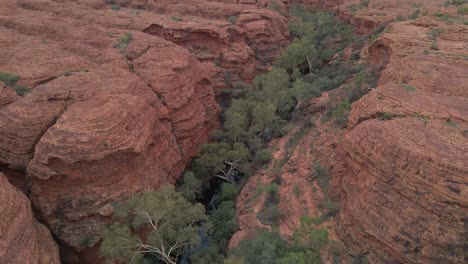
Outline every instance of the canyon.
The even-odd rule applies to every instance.
[[[133,0],[100,1],[4,0],[0,8],[0,71],[20,76],[15,83],[0,83],[0,263],[103,263],[97,255],[102,229],[111,222],[115,202],[123,200],[134,193],[175,182],[197,154],[197,147],[210,141],[210,133],[220,127],[220,102],[225,90],[252,83],[254,77],[268,70],[292,39],[288,26],[288,7],[297,3],[333,11],[341,20],[354,26],[358,35],[374,34],[381,27],[385,27],[366,44],[359,55],[381,74],[377,85],[352,105],[346,128],[339,128],[319,121],[327,106],[327,101],[341,97],[342,87],[311,100],[305,112],[314,118],[315,126],[307,131],[289,151],[290,158],[282,167],[279,207],[283,213],[278,229],[283,236],[290,238],[304,214],[314,217],[323,214],[320,202],[328,195],[340,205],[338,215],[323,223],[333,239],[341,241],[345,249],[344,264],[363,256],[371,263],[464,263],[466,259],[466,226],[468,210],[468,143],[468,76],[468,25],[461,23],[448,23],[429,15],[399,21],[398,16],[408,17],[417,10],[431,14],[441,10],[455,17],[457,6],[444,6],[444,1],[370,1],[369,6],[354,8],[361,1],[305,0],[299,1],[225,0],[153,1]],[[258,227],[268,228],[255,217],[266,197],[253,199],[257,185],[272,182],[271,166],[258,171],[248,179],[236,202],[240,229],[230,241],[232,248],[241,240],[254,236]],[[312,178],[317,160],[328,168],[331,178],[329,192],[323,192]],[[272,140],[274,161],[284,158],[287,141],[300,129],[297,125],[283,138]],[[25,86],[30,94],[20,97],[14,90]],[[333,263],[325,253],[322,262]],[[295,195],[296,185],[302,195]]]

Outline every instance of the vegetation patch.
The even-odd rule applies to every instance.
[[[30,88],[24,85],[15,85],[20,79],[20,77],[14,74],[9,73],[5,72],[0,72],[0,81],[1,81],[14,90],[19,96],[23,97],[27,95],[31,92]]]
[[[116,48],[120,50],[120,51],[124,51],[132,40],[133,40],[133,35],[129,32],[119,38],[116,45],[114,45],[114,48]]]
[[[16,75],[4,72],[0,72],[0,81],[4,82],[5,84],[9,86],[12,85],[18,81],[19,81],[20,77]]]
[[[404,83],[402,83],[401,86],[402,87],[407,91],[414,92],[412,91],[416,91],[416,88],[408,84]]]

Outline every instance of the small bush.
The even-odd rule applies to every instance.
[[[279,202],[279,197],[278,193],[279,191],[279,187],[277,184],[273,183],[270,184],[265,187],[266,197],[266,202],[272,204],[277,205]]]
[[[227,18],[228,22],[229,22],[234,25],[234,23],[235,25],[238,19],[238,16],[231,16]]]
[[[133,36],[130,32],[124,35],[119,38],[117,44],[113,47],[118,49],[124,51],[132,40],[133,40]]]
[[[331,113],[331,117],[333,117],[336,125],[342,127],[346,126],[348,119],[348,115],[351,108],[350,100],[348,99],[344,99]]]
[[[334,216],[338,213],[339,209],[338,205],[332,201],[328,199],[324,202],[324,206],[327,211],[327,215],[330,216]]]
[[[314,176],[316,179],[319,186],[325,194],[328,192],[330,176],[326,167],[324,167],[318,162],[316,162],[313,164]]]
[[[360,2],[361,6],[366,7],[370,6],[369,5],[370,0],[361,0]]]
[[[65,76],[69,76],[72,75],[73,72],[71,71],[66,71],[62,74]]]
[[[4,72],[0,72],[0,81],[4,82],[7,85],[11,85],[19,81],[20,77],[16,75]]]
[[[426,48],[423,53],[425,55],[429,55],[429,52]]]
[[[32,90],[28,87],[23,85],[17,85],[19,86],[15,86],[11,88],[20,96],[23,97],[30,93],[31,91]]]
[[[299,198],[301,196],[301,192],[300,187],[296,184],[295,183],[293,190],[294,193],[297,198]]]
[[[278,206],[273,204],[265,204],[262,209],[258,212],[257,217],[263,224],[270,225],[275,225],[278,223],[280,216],[280,212]]]
[[[404,83],[400,85],[406,90],[409,91],[416,91],[416,88],[408,84]]]
[[[468,13],[468,6],[461,6],[463,7],[458,7],[457,10],[458,14],[465,15],[467,15]]]
[[[394,118],[394,115],[391,113],[385,112],[381,115],[380,120],[390,120]]]
[[[276,185],[280,185],[282,180],[281,178],[282,174],[282,169],[279,167],[275,166],[272,170],[271,168],[271,174],[274,178],[273,179],[273,183],[278,184]]]
[[[174,21],[179,21],[177,22],[183,21],[183,18],[179,16],[171,16],[170,19]]]
[[[419,16],[420,12],[419,8],[418,10],[417,10],[410,15],[409,18],[410,19],[415,19]]]
[[[112,6],[111,4],[111,8],[113,11],[117,11],[120,10],[120,6],[117,4],[113,4]]]
[[[222,62],[224,61],[224,56],[223,52],[220,52],[216,57],[213,62],[216,66],[220,67]]]
[[[272,160],[272,153],[270,149],[262,149],[257,152],[256,158],[262,165],[267,164]]]

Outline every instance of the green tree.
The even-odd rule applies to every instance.
[[[256,77],[256,80],[254,81],[255,85],[262,93],[262,98],[259,98],[259,101],[264,101],[272,103],[276,106],[279,99],[280,92],[288,88],[289,84],[289,75],[285,69],[277,68],[273,68],[269,72],[263,75]]]
[[[239,243],[237,247],[230,251],[230,255],[241,257],[245,257],[245,263],[265,264],[269,264],[276,263],[277,259],[283,257],[287,252],[287,243],[282,239],[280,235],[276,232],[259,231],[258,235],[254,239],[248,240],[244,240]]]
[[[231,111],[228,109],[225,114],[225,118],[224,127],[226,131],[226,134],[232,142],[237,143],[238,139],[244,134],[247,129],[247,124],[248,120],[246,114],[242,112],[237,112]]]
[[[297,101],[304,100],[320,96],[321,94],[320,90],[310,84],[305,82],[301,80],[297,80],[294,84],[292,90],[292,94],[296,99]]]
[[[207,170],[215,176],[229,182],[234,182],[230,177],[233,170],[246,171],[248,162],[251,158],[250,154],[245,145],[241,143],[237,143],[231,146],[230,144],[218,142],[202,145],[199,149],[199,157],[195,161],[199,167],[207,168]]]
[[[235,209],[235,205],[233,201],[226,201],[221,203],[218,207],[211,212],[210,219],[213,224],[213,232],[212,236],[215,241],[225,247],[229,241],[234,232],[238,230],[237,216]]]
[[[202,190],[202,182],[200,179],[196,178],[195,174],[191,171],[187,171],[183,176],[183,182],[179,188],[178,191],[183,194],[186,199],[192,202],[195,202],[198,196],[201,194]]]
[[[190,245],[194,245],[198,244],[200,224],[208,221],[203,205],[199,204],[193,204],[186,200],[181,194],[176,192],[173,184],[160,187],[157,191],[150,191],[134,194],[125,202],[118,205],[115,214],[120,220],[105,229],[103,240],[100,250],[101,254],[105,257],[107,262],[113,263],[118,259],[118,263],[137,263],[142,259],[144,255],[152,255],[166,263],[175,264],[178,256],[184,253]],[[133,231],[137,231],[143,229],[150,229],[147,239],[143,240],[136,236]]]
[[[258,132],[263,132],[267,128],[271,128],[275,126],[275,124],[278,120],[276,113],[276,106],[270,103],[259,103],[252,109],[252,123],[250,128],[251,136]]]
[[[220,199],[222,201],[227,201],[231,200],[231,201],[235,200],[240,190],[240,186],[236,184],[226,183],[221,184]]]
[[[296,67],[302,64],[307,62],[310,70],[316,65],[317,58],[318,56],[318,52],[314,45],[308,38],[303,38],[305,39],[300,39],[296,40],[293,44],[289,45],[285,52],[284,51],[277,60],[279,67],[292,71]]]

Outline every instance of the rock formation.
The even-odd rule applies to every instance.
[[[229,87],[236,81],[251,81],[256,71],[264,70],[280,50],[287,44],[288,30],[285,18],[274,11],[260,7],[263,3],[252,2],[234,3],[203,1],[188,1],[184,4],[173,1],[159,1],[149,5],[146,1],[105,1],[95,0],[65,3],[45,0],[5,0],[0,7],[0,47],[3,51],[0,63],[0,72],[19,75],[21,80],[8,86],[0,84],[0,166],[27,173],[30,198],[41,217],[59,241],[79,252],[98,243],[101,229],[110,221],[113,203],[141,190],[156,188],[162,184],[175,182],[189,161],[196,153],[199,145],[208,141],[211,131],[218,126],[219,107],[215,100],[215,88]],[[17,84],[31,88],[31,93],[23,98],[13,93]]]
[[[468,65],[465,59],[468,54],[462,47],[468,38],[467,26],[449,25],[424,17],[413,21],[392,24],[384,34],[369,48],[370,60],[384,68],[377,88],[354,104],[350,117],[350,130],[346,135],[342,144],[347,165],[341,184],[342,189],[341,234],[348,245],[362,253],[368,252],[368,258],[374,263],[463,263],[466,251],[466,221],[468,189],[467,139],[468,109],[466,102],[468,95],[466,88],[468,81],[466,70]],[[441,28],[443,32],[437,37],[438,51],[431,50],[431,30]]]
[[[280,204],[285,221],[280,220],[278,229],[286,237],[296,227],[301,214],[294,211],[302,205],[307,208],[301,212],[320,215],[315,205],[320,198],[315,196],[310,204],[305,194],[304,201],[295,201],[291,185],[303,186],[302,182],[310,175],[310,164],[317,159],[329,166],[332,179],[329,196],[340,200],[339,218],[331,220],[329,230],[332,238],[341,240],[350,256],[343,256],[342,261],[349,263],[362,256],[372,263],[466,263],[466,216],[468,212],[468,171],[467,138],[468,124],[467,89],[468,79],[466,75],[468,28],[459,22],[447,23],[422,14],[426,10],[433,13],[442,8],[434,1],[421,1],[414,3],[395,4],[390,1],[371,1],[369,8],[361,8],[355,12],[350,12],[349,5],[360,1],[345,1],[333,8],[341,18],[356,26],[360,34],[369,33],[401,14],[406,21],[392,21],[361,54],[376,69],[382,71],[377,87],[370,87],[371,91],[352,105],[347,130],[327,129],[327,124],[316,124],[314,130],[322,132],[313,140],[309,132],[297,145],[299,155],[294,154],[283,169],[283,182],[280,187]],[[232,237],[231,246],[237,244],[239,240],[251,236],[256,227],[263,227],[254,216],[258,211],[258,203],[263,203],[262,197],[253,200],[251,193],[256,191],[256,186],[272,176],[266,171],[254,176],[248,182],[237,201],[241,230]],[[372,15],[380,5],[384,5],[387,16]],[[419,8],[420,16],[413,19],[406,18]],[[450,6],[442,10],[454,16],[455,8]],[[311,5],[323,4],[328,1],[309,1]],[[312,157],[306,144],[314,144]],[[298,170],[289,177],[288,167]],[[281,143],[274,143],[275,148],[281,149]]]
[[[1,239],[0,244],[0,263],[51,264],[60,264],[58,248],[52,237],[49,230],[34,218],[30,202],[25,195],[10,184],[4,175],[0,172],[0,235]]]

